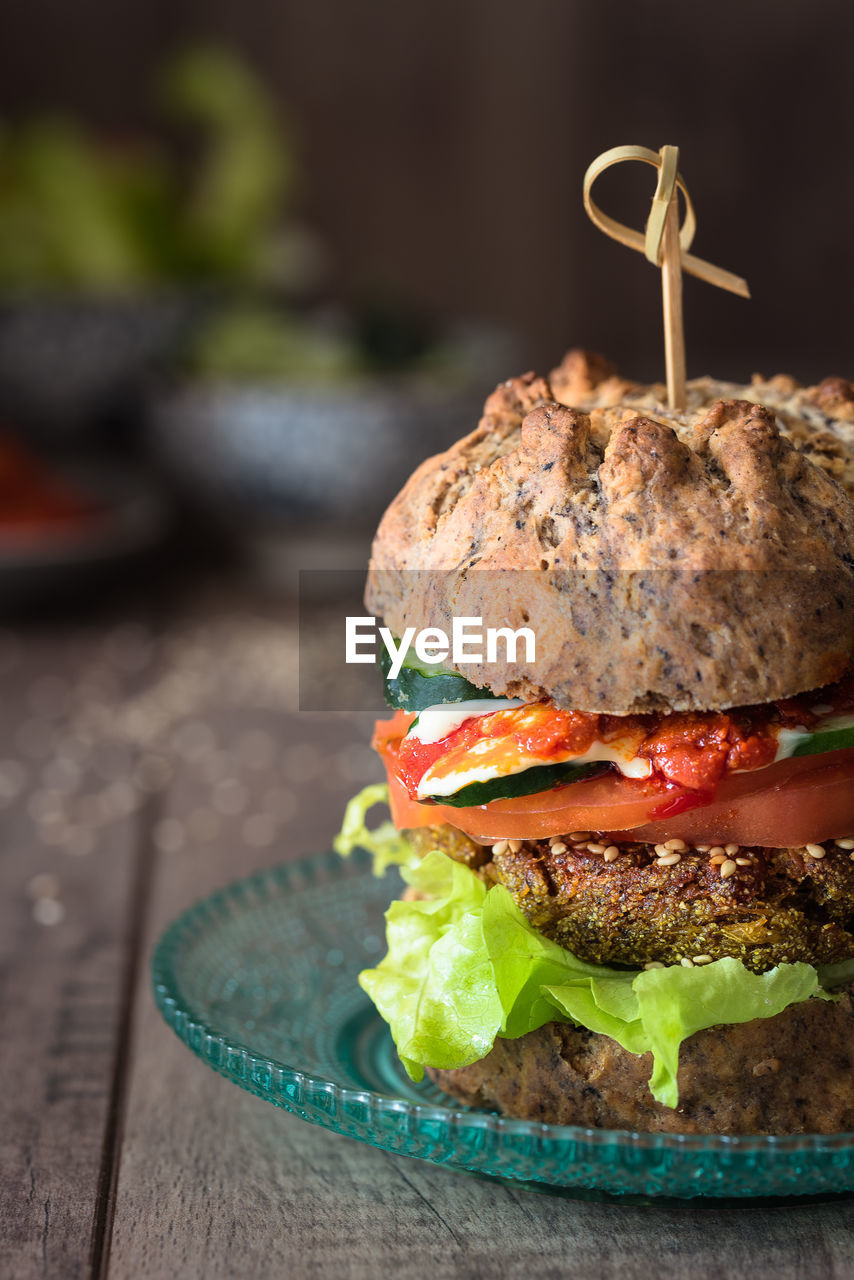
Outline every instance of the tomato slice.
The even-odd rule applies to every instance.
[[[412,802],[395,773],[396,743],[412,719],[400,711],[392,720],[378,724],[374,744],[387,764],[393,820],[399,828],[450,823],[485,844],[501,838],[536,839],[578,830],[614,833],[651,843],[673,838],[708,844],[729,843],[775,847],[790,847],[854,835],[854,749],[784,761],[763,769],[731,775],[709,796],[652,779],[645,781],[632,780],[613,773],[532,795],[466,808]]]
[[[731,841],[738,844],[777,847],[799,847],[806,844],[854,835],[854,750],[849,749],[823,755],[789,760],[753,774],[737,774],[724,781],[709,806],[690,810],[672,819],[653,822],[632,831],[632,838],[654,843],[671,838],[681,838],[689,842],[723,844]]]

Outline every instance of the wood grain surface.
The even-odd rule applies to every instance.
[[[19,650],[0,687],[0,794],[5,800],[18,784],[22,790],[0,809],[0,1054],[3,1078],[0,1133],[0,1228],[3,1274],[14,1276],[78,1276],[87,1274],[103,1232],[102,1214],[110,1178],[122,1026],[127,1015],[130,949],[139,884],[139,815],[114,823],[109,842],[82,859],[37,838],[34,798],[45,797],[41,780],[49,764],[50,722],[32,714],[44,677],[76,665],[65,644],[37,637]],[[37,903],[58,901],[65,916],[52,928],[36,921]],[[55,885],[56,895],[39,893],[39,882]],[[34,727],[45,727],[41,740]]]
[[[854,1276],[854,1204],[849,1200],[782,1208],[672,1208],[603,1203],[491,1181],[385,1153],[304,1123],[218,1078],[177,1040],[156,1012],[150,992],[149,954],[164,924],[197,898],[242,874],[328,845],[347,795],[371,774],[364,722],[339,716],[296,715],[287,700],[226,683],[207,669],[225,633],[209,620],[201,630],[160,636],[148,661],[114,685],[113,720],[122,706],[153,716],[162,686],[182,709],[181,718],[126,752],[125,770],[138,769],[133,757],[168,761],[157,787],[144,793],[133,811],[100,827],[94,848],[82,857],[45,841],[43,781],[57,781],[45,740],[28,764],[30,782],[0,810],[0,935],[5,973],[3,1023],[1,1274],[22,1280],[37,1277],[311,1278],[551,1277],[689,1280],[845,1278]],[[33,694],[44,674],[67,669],[65,641],[57,635],[27,649],[12,673],[0,674],[0,725],[8,754],[23,759],[35,748]],[[50,928],[35,921],[33,875],[55,875],[65,916]]]

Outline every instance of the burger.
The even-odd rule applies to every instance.
[[[387,913],[387,956],[359,980],[389,1025],[405,1069],[468,1104],[551,1123],[685,1133],[823,1133],[854,1129],[854,405],[854,386],[837,378],[806,388],[783,376],[741,387],[703,379],[689,383],[685,411],[667,410],[662,387],[631,384],[600,358],[573,350],[548,379],[528,374],[498,386],[476,431],[418,468],[382,518],[373,546],[365,605],[394,638],[423,633],[426,644],[382,665],[389,714],[373,736],[389,780],[350,801],[337,848],[368,847],[379,870],[396,863],[408,887]],[[435,637],[452,632],[454,619],[490,621],[509,642],[486,652],[435,655]],[[371,829],[366,814],[383,801],[392,818]],[[535,655],[509,637],[535,636]]]

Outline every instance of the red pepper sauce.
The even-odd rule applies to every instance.
[[[425,773],[441,758],[452,753],[460,759],[484,740],[505,741],[506,757],[533,756],[544,761],[583,755],[597,741],[620,744],[621,749],[651,763],[653,778],[712,797],[719,783],[733,772],[761,769],[774,763],[778,748],[776,730],[785,726],[813,729],[826,717],[854,712],[854,672],[835,685],[777,703],[718,712],[678,713],[621,717],[563,710],[544,702],[477,716],[434,743],[424,744],[415,739],[402,738],[398,753],[398,773],[413,798]]]

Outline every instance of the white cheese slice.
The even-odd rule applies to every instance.
[[[783,728],[776,733],[778,746],[774,763],[791,757],[799,746],[812,735],[806,728],[787,729]]]
[[[521,754],[517,757],[513,768],[507,768],[506,763],[478,767],[474,765],[470,768],[434,777],[432,769],[428,769],[419,782],[418,798],[451,796],[468,784],[488,781],[521,773],[533,767],[569,763],[579,766],[592,763],[614,763],[624,776],[637,779],[646,779],[652,774],[652,767],[649,761],[635,756],[632,748],[621,748],[618,742],[608,744],[597,741],[583,754],[560,759],[551,756],[547,758]],[[477,743],[470,755],[477,753]],[[490,744],[485,739],[485,746]]]
[[[415,724],[411,727],[406,736],[415,739],[425,745],[433,744],[450,734],[468,720],[484,715],[516,708],[526,705],[521,699],[474,699],[459,703],[437,704],[421,711]]]

